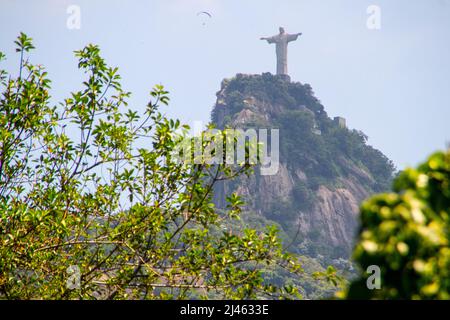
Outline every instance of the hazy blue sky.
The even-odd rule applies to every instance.
[[[399,168],[416,164],[434,150],[444,148],[450,136],[450,0],[340,0],[157,0],[150,1],[114,0],[0,0],[0,50],[7,54],[6,68],[10,70],[18,64],[18,55],[14,53],[13,41],[21,30],[32,37],[37,50],[33,55],[32,61],[46,66],[53,81],[53,97],[60,99],[79,87],[81,73],[77,71],[73,51],[91,42],[99,44],[104,56],[110,65],[119,66],[125,89],[133,92],[132,105],[143,109],[147,101],[149,89],[156,83],[163,83],[171,93],[172,103],[167,113],[190,124],[195,120],[209,121],[211,109],[222,79],[231,77],[238,73],[275,72],[275,48],[258,38],[277,34],[279,26],[285,26],[287,33],[303,32],[302,36],[289,46],[289,69],[292,80],[310,84],[330,116],[344,115],[350,128],[362,130],[369,136],[369,142],[393,160]],[[81,29],[72,31],[66,27],[68,5],[78,5],[81,10]],[[369,30],[366,26],[368,15],[366,11],[369,5],[378,5],[381,9],[381,30]],[[210,12],[213,18],[204,20],[196,14],[204,10]]]

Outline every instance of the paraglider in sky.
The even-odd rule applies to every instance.
[[[205,26],[207,21],[212,18],[212,16],[209,12],[205,11],[201,11],[197,13],[197,16],[201,18],[202,20],[202,25]]]

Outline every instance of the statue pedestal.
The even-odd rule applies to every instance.
[[[286,74],[279,74],[276,76],[284,80],[285,81],[290,82],[291,80],[290,76]]]

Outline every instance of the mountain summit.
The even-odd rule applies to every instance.
[[[246,206],[243,218],[251,225],[277,224],[291,252],[312,256],[322,255],[334,259],[349,256],[357,226],[359,207],[361,201],[374,193],[387,190],[391,183],[395,169],[393,163],[379,151],[367,144],[367,136],[361,131],[351,130],[346,127],[345,119],[340,117],[330,118],[321,103],[315,96],[310,85],[291,81],[285,77],[265,73],[261,75],[251,75],[237,74],[234,78],[223,80],[212,114],[212,122],[219,128],[232,127],[246,129],[250,128],[279,129],[280,142],[280,165],[276,175],[261,175],[259,168],[255,168],[255,174],[248,177],[241,177],[233,181],[221,183],[218,187],[215,201],[218,208],[227,205],[223,195],[236,192],[243,196]]]

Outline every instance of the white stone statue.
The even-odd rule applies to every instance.
[[[277,75],[288,75],[287,60],[287,48],[289,42],[297,40],[298,36],[303,33],[291,34],[287,34],[282,26],[279,28],[280,34],[270,37],[262,37],[261,40],[267,40],[269,44],[276,43],[277,67]]]

